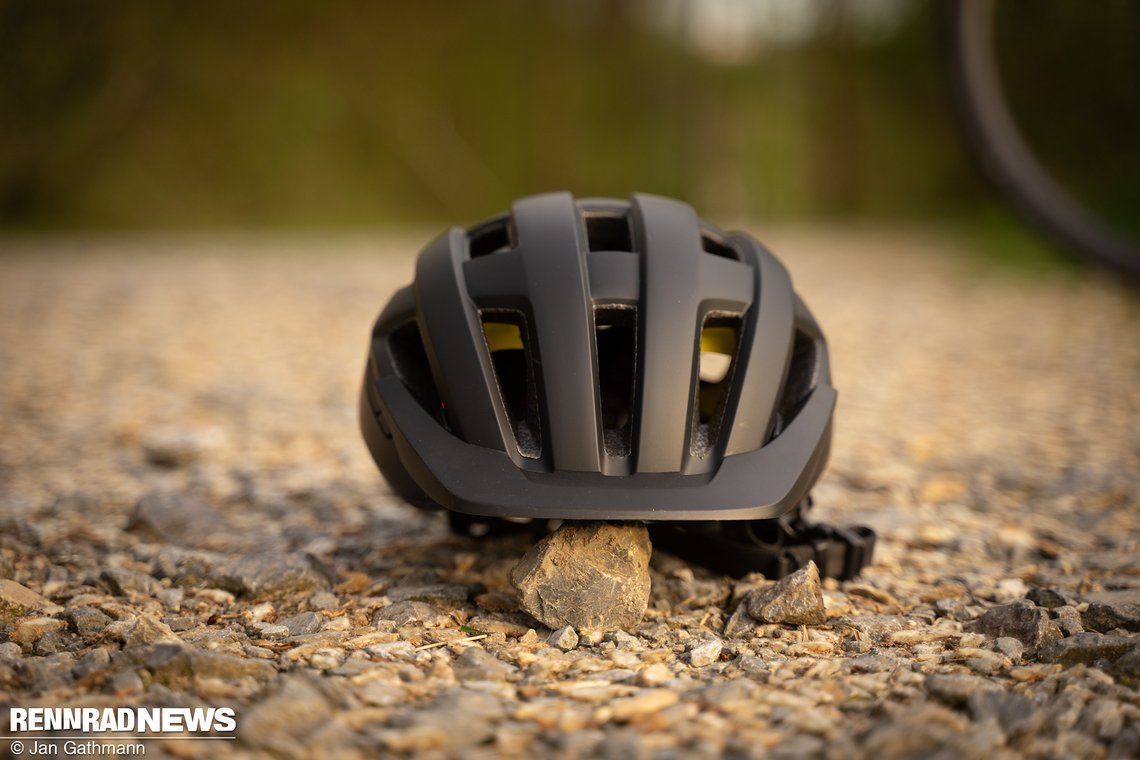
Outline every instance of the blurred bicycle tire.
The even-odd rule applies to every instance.
[[[987,179],[1024,218],[1066,250],[1092,260],[1140,282],[1140,244],[1128,232],[1083,201],[1057,176],[1025,137],[1025,124],[1019,124],[1003,82],[1003,72],[996,25],[997,7],[996,0],[942,0],[939,29],[954,107],[970,152]],[[1082,4],[1085,12],[1096,13],[1105,9],[1098,4]],[[1042,23],[1036,14],[1024,14],[1024,24]],[[1118,76],[1136,79],[1136,71],[1121,71]]]

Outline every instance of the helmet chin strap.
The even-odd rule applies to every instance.
[[[822,577],[832,577],[842,581],[852,579],[871,562],[876,538],[874,531],[865,526],[838,527],[823,523],[809,523],[805,516],[811,505],[810,497],[788,515],[770,520],[690,522],[649,522],[647,526],[654,547],[716,572],[736,577],[757,571],[770,579],[779,579],[814,561]],[[448,511],[451,530],[458,534],[474,538],[529,532],[537,537],[549,529],[551,520],[514,521],[471,516]]]

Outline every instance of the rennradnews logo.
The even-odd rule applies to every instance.
[[[13,733],[76,731],[82,733],[233,733],[237,726],[234,709],[227,707],[192,708],[174,707],[147,708],[143,707],[96,708],[90,707],[9,707],[9,731]]]

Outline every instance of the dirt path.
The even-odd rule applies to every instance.
[[[417,236],[281,240],[266,238],[146,238],[3,243],[0,270],[0,571],[35,594],[20,607],[0,591],[0,702],[13,705],[231,704],[239,709],[236,743],[148,743],[148,756],[360,754],[385,751],[446,757],[807,755],[899,757],[936,746],[955,756],[1137,756],[1140,746],[1140,298],[1109,281],[1023,277],[979,268],[952,245],[901,234],[778,231],[765,239],[784,260],[829,337],[840,400],[831,465],[815,496],[823,517],[872,524],[881,535],[876,564],[854,583],[828,585],[828,625],[798,630],[769,626],[735,639],[722,631],[735,599],[749,588],[657,555],[651,608],[639,630],[584,637],[569,653],[547,644],[547,632],[512,609],[506,574],[526,546],[513,539],[485,545],[449,537],[440,518],[403,507],[388,493],[356,432],[355,404],[370,322],[391,291],[408,280]],[[695,667],[689,652],[715,639],[723,646],[715,662]],[[468,636],[461,624],[490,636],[416,651],[427,644]]]

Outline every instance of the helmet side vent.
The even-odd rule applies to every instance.
[[[587,236],[588,251],[602,251],[633,252],[632,234],[628,214],[587,213],[584,218]]]
[[[542,439],[537,385],[534,372],[534,361],[528,337],[525,318],[521,312],[506,310],[485,310],[480,313],[484,333],[501,399],[515,437],[519,454],[528,459],[540,459],[542,454]]]
[[[628,457],[631,451],[636,367],[637,310],[632,307],[607,306],[595,309],[595,321],[599,393],[605,453],[612,457]]]
[[[708,254],[732,260],[739,260],[739,256],[735,250],[721,239],[715,236],[706,230],[702,230],[701,237],[701,245],[703,250]]]
[[[413,320],[405,323],[388,334],[385,347],[397,376],[420,405],[439,422],[447,428],[440,395],[433,379],[429,361],[417,322]]]
[[[512,232],[509,217],[500,217],[468,230],[468,247],[469,255],[472,259],[487,255],[508,251],[513,247]]]
[[[700,333],[698,379],[690,452],[694,456],[703,460],[714,450],[719,441],[727,403],[736,367],[743,321],[741,315],[713,313],[706,317]]]
[[[804,332],[797,330],[794,337],[793,350],[787,378],[777,411],[777,420],[769,439],[774,439],[790,424],[808,399],[818,383],[820,363],[820,347],[817,341]]]

